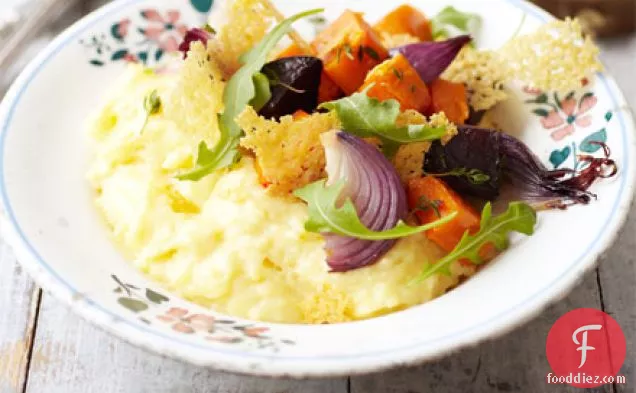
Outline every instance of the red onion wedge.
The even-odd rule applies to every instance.
[[[326,153],[329,180],[320,180],[294,191],[294,195],[308,203],[308,219],[305,224],[306,230],[323,234],[326,240],[327,262],[334,272],[342,272],[370,265],[378,261],[395,243],[396,239],[417,234],[447,223],[455,218],[457,213],[450,214],[424,226],[410,227],[401,220],[407,215],[407,205],[406,194],[396,171],[383,155],[372,145],[353,135],[337,131],[331,131],[321,136]]]
[[[328,184],[333,184],[344,179],[345,185],[340,196],[341,200],[350,198],[355,207],[361,222],[370,229],[376,231],[384,231],[395,227],[398,222],[408,215],[408,206],[406,193],[394,168],[381,152],[372,145],[348,133],[335,131],[323,134],[322,139],[326,154]],[[326,234],[327,263],[334,272],[342,272],[363,267],[374,263],[393,247],[397,240],[372,241],[330,234]]]
[[[392,55],[399,53],[405,56],[413,68],[415,68],[421,78],[426,84],[430,84],[442,74],[456,58],[459,52],[467,43],[471,42],[472,38],[467,35],[463,35],[445,41],[429,42],[425,42],[410,44],[389,50]]]

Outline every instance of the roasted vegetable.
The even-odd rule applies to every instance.
[[[409,236],[444,224],[455,218],[453,213],[419,227],[408,226],[402,221],[408,213],[407,196],[395,169],[385,157],[372,145],[359,138],[344,132],[331,131],[321,136],[326,153],[328,180],[321,180],[295,191],[295,195],[307,202],[309,218],[304,227],[309,231],[321,233],[325,235],[328,264],[334,272],[342,272],[363,267],[377,262],[395,243],[395,239]]]
[[[269,78],[271,89],[271,98],[258,112],[261,116],[278,119],[282,116],[290,114],[300,110],[310,113],[314,111],[318,104],[318,93],[321,75],[323,67],[320,59],[307,56],[281,58],[265,65],[261,72]]]
[[[348,95],[353,94],[364,82],[365,78],[369,71],[388,57],[388,53],[381,43],[380,39],[370,26],[364,21],[361,14],[347,10],[341,16],[322,32],[318,36],[312,43],[312,47],[318,57],[322,59],[324,63],[325,71],[334,82]]]
[[[472,233],[478,231],[480,220],[479,213],[468,204],[453,190],[440,179],[430,176],[427,176],[410,180],[408,187],[409,206],[422,224],[433,222],[456,211],[458,215],[450,222],[427,231],[426,236],[444,250],[448,252],[454,249],[466,231]]]
[[[480,171],[490,177],[487,182],[474,182],[464,176],[446,177],[445,180],[451,187],[462,195],[469,195],[488,200],[493,200],[499,195],[502,160],[499,141],[500,133],[496,132],[490,133],[474,128],[463,126],[458,129],[459,133],[445,145],[435,142],[425,157],[424,172],[434,174],[446,174],[458,169],[471,169]]]
[[[470,126],[460,126],[458,135],[445,145],[435,141],[425,157],[424,171],[430,174],[450,174],[455,176],[445,177],[445,181],[454,189],[462,195],[468,195],[489,200],[497,198],[503,180],[511,183],[523,201],[537,203],[544,203],[544,207],[562,207],[568,204],[587,204],[595,196],[587,190],[597,178],[612,177],[616,172],[616,164],[609,157],[609,149],[605,149],[605,158],[595,158],[583,155],[579,160],[590,164],[578,172],[572,169],[548,170],[537,157],[524,143],[513,137],[502,132]],[[481,181],[476,181],[477,176],[466,176],[476,171],[481,174]]]
[[[421,112],[426,112],[431,104],[431,97],[429,93],[429,89],[419,76],[417,72],[409,63],[403,55],[399,54],[398,55],[382,63],[374,68],[368,75],[365,80],[364,85],[359,89],[362,91],[367,91],[367,95],[382,101],[389,99],[396,99],[400,104],[402,111],[412,109]]]
[[[294,120],[297,120],[309,117],[310,115],[306,112],[302,110],[296,110],[298,111],[294,112],[293,117]]]
[[[426,42],[411,44],[396,48],[391,49],[390,53],[393,55],[400,53],[404,55],[412,66],[416,69],[423,81],[428,84],[439,78],[441,74],[445,71],[457,56],[463,47],[473,39],[470,36],[464,35],[449,40],[438,42]]]
[[[322,71],[318,95],[318,103],[321,103],[338,99],[344,95],[340,88],[338,86],[327,74],[324,70]],[[296,44],[292,43],[286,48],[278,54],[277,58],[281,58],[299,56],[314,56],[313,51],[307,51]]]
[[[430,21],[418,10],[410,5],[404,4],[393,10],[377,23],[373,27],[376,32],[392,34],[408,34],[417,37],[423,41],[431,41],[433,37],[432,29]]]
[[[277,55],[276,58],[279,59],[290,57],[305,56],[313,55],[313,53],[306,53],[309,52],[305,50],[295,43],[292,43],[288,46]]]
[[[537,219],[535,210],[527,204],[519,202],[511,202],[506,212],[496,216],[492,216],[492,206],[487,202],[482,211],[479,230],[474,234],[465,233],[461,240],[453,250],[443,258],[428,266],[415,282],[421,282],[435,274],[451,275],[451,264],[458,260],[476,265],[484,264],[496,251],[503,251],[509,247],[509,234],[513,232],[521,233],[530,236],[534,234]],[[491,249],[493,253],[487,253],[488,258],[484,258],[485,249]]]
[[[467,92],[464,84],[450,82],[442,79],[436,79],[430,86],[432,103],[431,112],[434,113],[444,112],[448,119],[452,122],[459,125],[464,124],[470,115],[470,111],[467,100]]]

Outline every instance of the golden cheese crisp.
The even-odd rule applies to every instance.
[[[534,33],[517,37],[506,44],[499,52],[503,61],[510,69],[516,80],[523,82],[530,87],[548,91],[552,90],[565,92],[581,86],[582,80],[603,68],[598,58],[599,50],[590,37],[585,37],[580,24],[576,19],[554,20],[541,27]]]
[[[470,97],[470,105],[477,110],[487,110],[509,97],[504,88],[505,84],[512,81],[518,81],[530,87],[548,91],[567,91],[581,87],[583,79],[602,69],[602,65],[598,59],[599,50],[590,37],[584,36],[580,23],[575,19],[553,21],[541,27],[535,32],[512,39],[497,51],[485,50],[477,50],[466,46],[442,76],[446,80],[467,84]]]
[[[483,110],[490,109],[498,103],[507,99],[508,96],[504,89],[504,84],[511,79],[511,74],[510,70],[502,61],[496,52],[484,50],[477,50],[466,45],[455,60],[445,72],[442,77],[447,80],[458,83],[464,83],[467,87],[469,95],[469,102],[472,108],[476,110]]]
[[[276,11],[271,8],[268,0],[236,0],[226,3],[226,17],[228,22],[221,27],[218,36],[218,41],[213,43],[218,61],[222,63],[224,70],[228,75],[233,73],[241,66],[239,57],[260,42],[273,25],[276,20]]]
[[[219,138],[218,116],[223,110],[223,93],[225,85],[219,66],[209,55],[204,45],[199,42],[194,42],[190,51],[179,72],[173,88],[165,101],[166,113],[170,120],[179,125],[184,131],[197,137],[200,130],[206,131],[204,139],[210,143],[214,143]]]
[[[252,107],[248,107],[237,119],[238,123],[245,132],[245,136],[241,141],[241,146],[254,152],[258,168],[263,182],[267,184],[270,192],[280,195],[288,195],[294,190],[326,176],[324,171],[325,165],[325,158],[324,149],[320,141],[320,134],[339,127],[339,122],[335,113],[317,114],[295,120],[290,116],[281,117],[280,122],[259,117]]]

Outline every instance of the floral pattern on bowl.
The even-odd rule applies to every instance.
[[[138,315],[141,322],[150,325],[159,322],[168,326],[176,333],[190,335],[197,335],[208,341],[225,344],[242,344],[251,348],[271,350],[275,352],[279,350],[281,346],[296,344],[291,340],[268,336],[270,328],[250,323],[242,323],[227,317],[219,318],[213,315],[190,311],[186,308],[171,306],[171,298],[149,287],[144,289],[129,283],[124,283],[117,275],[110,275],[117,286],[112,292],[117,295],[117,302],[127,310]]]
[[[113,62],[123,61],[143,64],[148,66],[160,64],[166,54],[172,52],[176,52],[181,41],[189,27],[184,19],[180,10],[174,9],[143,8],[134,16],[128,16],[112,23],[108,31],[90,35],[86,38],[80,40],[80,44],[84,46],[90,54],[89,63],[94,66],[101,67]],[[203,14],[209,12],[213,4],[211,0],[191,0],[192,8]]]

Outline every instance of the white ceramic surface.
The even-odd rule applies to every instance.
[[[57,39],[27,67],[7,95],[0,109],[0,196],[3,212],[3,231],[22,264],[40,284],[82,316],[127,341],[162,354],[197,364],[241,373],[296,377],[358,374],[435,359],[457,349],[502,334],[537,315],[547,304],[564,296],[610,245],[623,223],[631,201],[636,176],[634,127],[623,97],[611,77],[601,73],[582,90],[572,93],[577,105],[573,113],[555,112],[544,104],[525,104],[527,114],[521,137],[550,167],[564,159],[570,167],[575,151],[586,145],[585,138],[605,139],[620,169],[619,176],[593,186],[599,198],[589,206],[541,214],[536,235],[530,238],[514,237],[511,248],[474,278],[439,299],[408,310],[372,320],[336,325],[305,326],[256,323],[219,315],[170,295],[130,267],[110,242],[91,201],[91,193],[85,178],[88,160],[86,117],[95,110],[102,94],[122,71],[126,60],[139,59],[155,65],[177,24],[199,25],[205,20],[209,4],[204,0],[118,0],[75,24]],[[523,31],[531,31],[551,17],[536,7],[520,0],[412,0],[414,4],[432,15],[448,4],[482,14],[485,24],[477,40],[482,47],[498,47],[513,34],[526,13]],[[364,11],[372,22],[392,8],[392,2],[277,0],[276,4],[288,15],[318,5],[325,6],[328,19],[334,19],[345,7]],[[159,40],[139,46],[139,28],[151,25],[167,28]],[[556,142],[549,127],[563,119],[559,129],[572,125],[573,134]],[[518,92],[524,101],[537,100],[537,93]],[[310,35],[313,26],[299,22],[299,30]],[[558,105],[553,93],[547,93],[548,102]],[[180,10],[178,20],[167,10]],[[592,122],[577,121],[591,115]]]

